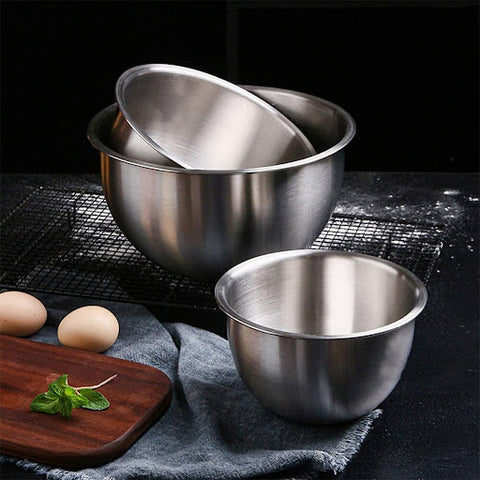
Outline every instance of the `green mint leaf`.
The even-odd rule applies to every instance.
[[[90,389],[80,389],[79,392],[81,396],[87,399],[87,403],[80,406],[85,409],[100,411],[107,409],[110,405],[109,401],[100,393],[94,390]]]
[[[78,393],[76,393],[75,389],[71,387],[66,387],[64,391],[64,395],[68,398],[69,398],[72,404],[73,408],[78,408],[88,403],[88,400],[83,396]]]
[[[65,388],[68,387],[67,374],[63,374],[51,383],[49,384],[48,389],[50,391],[60,396],[62,396]]]
[[[71,400],[68,396],[64,396],[58,399],[58,410],[62,417],[70,417],[73,409],[73,405]]]
[[[49,392],[38,394],[33,400],[30,405],[30,409],[33,411],[50,414],[56,414],[59,410],[59,397],[53,393],[49,391]]]

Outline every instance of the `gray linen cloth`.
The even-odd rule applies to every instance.
[[[119,319],[120,331],[118,340],[105,354],[142,363],[161,369],[168,375],[174,386],[174,394],[169,411],[122,456],[103,466],[76,471],[69,471],[10,457],[0,457],[1,461],[14,463],[21,468],[43,474],[49,479],[81,480],[174,479],[241,479],[261,476],[265,478],[282,476],[282,471],[290,478],[315,478],[320,471],[341,471],[359,448],[380,411],[376,410],[356,421],[334,426],[310,426],[288,421],[262,408],[243,384],[236,371],[226,340],[210,332],[179,323],[160,323],[144,306],[59,296],[37,295],[46,305],[49,315],[46,326],[29,339],[58,345],[56,328],[63,317],[74,308],[90,304],[102,305],[111,310]]]

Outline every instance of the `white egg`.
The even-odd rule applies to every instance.
[[[60,323],[57,331],[58,339],[62,345],[95,352],[103,352],[112,346],[118,337],[119,329],[119,324],[114,314],[104,307],[98,306],[84,306],[73,311],[66,315]]]
[[[0,294],[0,334],[3,334],[22,337],[31,335],[37,331],[44,325],[47,318],[47,311],[42,302],[32,295],[23,292],[15,291],[8,291]]]

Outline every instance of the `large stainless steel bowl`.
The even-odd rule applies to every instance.
[[[292,420],[318,424],[346,421],[361,416],[379,405],[391,392],[399,380],[409,355],[413,337],[415,320],[427,302],[427,290],[416,276],[398,265],[370,256],[336,251],[292,250],[253,258],[234,267],[223,275],[217,283],[215,293],[218,305],[228,316],[228,336],[233,357],[241,378],[263,406]]]
[[[410,352],[414,331],[414,323],[427,301],[426,289],[417,277],[403,268],[390,262],[365,255],[335,251],[293,250],[253,258],[234,267],[223,275],[217,283],[215,293],[218,304],[228,317],[228,338],[238,372],[246,385],[264,407],[293,420],[317,424],[346,421],[361,416],[379,405],[391,392],[399,380]]]
[[[148,64],[134,67],[124,72],[116,82],[116,95],[118,106],[116,126],[124,121],[132,127],[131,136],[138,135],[150,147],[165,157],[186,168],[214,170],[237,169],[268,166],[300,159],[314,155],[315,151],[305,134],[290,120],[268,103],[243,88],[204,72],[180,66],[161,64]],[[114,138],[124,139],[124,132],[113,128]]]
[[[98,113],[89,124],[88,136],[92,144],[100,151],[103,188],[112,215],[123,232],[136,248],[153,261],[169,270],[202,279],[216,279],[230,267],[248,258],[270,252],[310,246],[328,221],[335,205],[343,177],[345,148],[355,134],[355,125],[351,116],[338,106],[314,96],[291,91],[264,87],[247,87],[250,91],[262,97],[297,124],[309,138],[319,153],[309,158],[270,167],[220,171],[190,170],[172,167],[123,156],[110,148],[109,137],[117,106],[112,105]]]

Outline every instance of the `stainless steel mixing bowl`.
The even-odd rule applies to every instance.
[[[215,170],[238,169],[267,166],[296,160],[314,155],[315,151],[305,134],[290,120],[266,102],[242,88],[224,80],[200,71],[175,65],[150,64],[133,67],[122,74],[116,84],[116,96],[119,109],[115,126],[128,124],[132,127],[131,136],[139,136],[152,148],[168,159],[185,168]],[[136,154],[132,149],[138,143],[134,141],[128,147],[136,158],[143,158],[146,148]],[[114,127],[113,138],[121,140],[126,137],[124,131],[119,132]]]
[[[112,105],[98,113],[89,124],[88,136],[92,144],[100,151],[102,180],[105,196],[113,216],[122,231],[138,250],[158,264],[172,271],[202,279],[216,279],[230,267],[246,259],[269,252],[310,246],[328,221],[337,199],[343,177],[345,148],[355,134],[355,124],[350,115],[334,104],[307,94],[266,87],[247,87],[252,92],[261,96],[296,123],[310,138],[319,153],[311,157],[286,164],[251,169],[218,171],[190,170],[165,166],[121,155],[110,148],[109,137],[117,106]]]
[[[223,275],[217,283],[215,293],[218,304],[228,317],[228,338],[237,369],[245,384],[263,406],[289,419],[316,424],[342,422],[361,416],[379,405],[393,390],[400,378],[411,349],[415,320],[426,304],[427,292],[420,280],[406,269],[387,261],[365,255],[335,251],[293,250],[253,258],[234,267]]]

